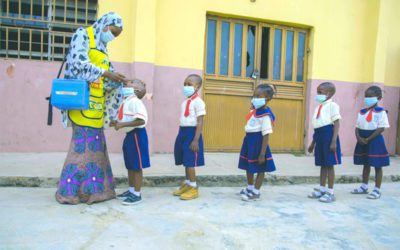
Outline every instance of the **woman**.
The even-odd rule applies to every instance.
[[[86,110],[71,110],[63,112],[63,124],[72,126],[73,132],[69,151],[63,167],[57,192],[55,196],[57,201],[64,204],[76,204],[82,201],[90,204],[115,198],[113,174],[110,164],[103,130],[116,115],[121,97],[118,90],[127,79],[122,74],[114,72],[107,55],[107,45],[122,32],[123,23],[121,17],[115,13],[111,12],[103,16],[88,28],[79,28],[72,37],[66,63],[65,78],[82,79],[90,82],[90,108]]]

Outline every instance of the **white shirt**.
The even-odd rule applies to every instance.
[[[329,99],[316,107],[313,117],[312,122],[313,127],[315,128],[319,128],[324,126],[331,125],[337,120],[341,119],[339,105],[334,102],[330,99]],[[320,107],[321,105],[322,107],[321,108],[319,117],[317,118],[318,111]]]
[[[269,115],[267,115],[260,117],[256,118],[254,113],[249,120],[247,122],[245,126],[245,131],[248,132],[262,132],[262,134],[263,136],[267,134],[272,134],[272,123],[271,119]]]
[[[198,96],[191,100],[189,107],[189,116],[185,117],[186,104],[191,99],[189,98],[188,98],[182,103],[181,108],[180,122],[180,126],[187,127],[196,127],[197,125],[197,117],[202,116],[206,114],[205,105],[204,101],[199,97]]]
[[[372,119],[369,123],[366,118],[371,110],[362,114],[361,111],[358,114],[357,122],[356,123],[356,127],[363,130],[375,130],[378,128],[390,128],[387,114],[385,110],[379,111],[373,110],[372,113]]]
[[[121,122],[131,122],[137,119],[141,119],[145,121],[143,125],[135,127],[125,127],[123,128],[127,133],[131,131],[136,128],[143,128],[146,126],[148,118],[147,111],[143,103],[140,99],[135,96],[130,96],[132,97],[129,97],[123,101],[122,120],[118,119],[120,123]]]

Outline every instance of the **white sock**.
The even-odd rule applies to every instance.
[[[134,191],[133,190],[133,194],[136,196],[140,197],[141,196],[141,192],[139,191],[140,192]]]
[[[128,189],[130,193],[134,193],[135,191],[134,187],[129,187],[129,189]]]
[[[368,190],[368,184],[363,183],[362,182],[361,187],[366,190],[367,188]]]
[[[327,191],[331,194],[333,195],[334,193],[334,189],[332,188],[333,189],[328,188]]]
[[[254,190],[254,185],[248,185],[247,188],[249,190]]]
[[[380,188],[379,188],[375,186],[374,189],[375,190],[379,192],[380,192]]]
[[[327,190],[325,186],[320,186],[320,192],[326,192]]]
[[[260,190],[255,188],[251,191],[257,195],[260,194]]]
[[[189,185],[190,184],[190,180],[186,179],[185,182],[186,185]]]
[[[196,188],[197,187],[197,183],[195,182],[189,182],[189,185],[192,187]]]

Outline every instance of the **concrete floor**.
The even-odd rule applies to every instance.
[[[143,188],[143,203],[129,207],[121,205],[118,199],[90,206],[83,204],[73,206],[56,204],[53,196],[56,189],[50,188],[0,188],[0,212],[1,216],[0,233],[0,249],[399,249],[400,245],[400,183],[383,183],[383,197],[379,200],[367,200],[364,195],[352,195],[348,192],[356,186],[347,184],[336,185],[337,203],[325,204],[306,198],[313,186],[307,185],[279,186],[265,186],[262,191],[262,201],[248,203],[241,201],[237,195],[238,189],[230,187],[212,188],[200,188],[201,195],[199,199],[191,201],[181,201],[169,194],[174,190],[170,188]]]

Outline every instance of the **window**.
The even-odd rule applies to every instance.
[[[92,23],[96,20],[97,12],[97,0],[0,0],[0,57],[13,58],[35,59],[40,60],[58,61],[62,60],[70,42],[71,36],[78,27],[86,26]]]
[[[262,80],[273,82],[305,82],[304,75],[306,43],[307,30],[299,28],[284,26],[273,24],[225,18],[221,17],[209,16],[207,19],[206,36],[205,69],[206,77],[223,77],[234,80],[238,78],[245,79],[257,77]]]

